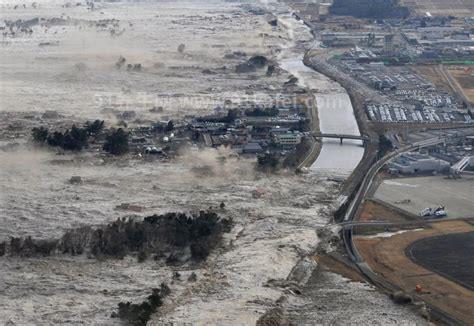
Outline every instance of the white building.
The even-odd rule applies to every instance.
[[[298,132],[293,132],[287,131],[289,132],[281,133],[275,133],[273,134],[274,140],[275,143],[284,147],[293,147],[301,143],[302,135]]]

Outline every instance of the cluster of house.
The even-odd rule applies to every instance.
[[[211,147],[230,146],[236,153],[243,154],[260,154],[266,152],[279,152],[283,154],[288,151],[293,149],[301,142],[304,135],[304,122],[306,119],[302,113],[302,111],[298,113],[293,112],[289,113],[287,109],[278,110],[278,113],[274,116],[243,116],[232,121],[214,122],[215,117],[203,117],[193,120],[189,125],[190,130],[193,131],[205,145]]]
[[[236,153],[256,155],[267,152],[277,152],[284,154],[294,149],[303,139],[307,122],[304,106],[293,105],[289,107],[275,107],[268,109],[259,109],[258,114],[239,112],[238,116],[230,118],[227,113],[221,113],[200,117],[188,116],[181,120],[165,121],[157,122],[151,125],[131,129],[130,145],[134,151],[144,154],[159,154],[166,155],[167,152],[176,150],[184,144],[199,144],[209,147],[215,147],[226,146],[232,148]]]

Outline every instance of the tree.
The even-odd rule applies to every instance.
[[[54,134],[48,136],[47,141],[48,145],[54,147],[62,147],[64,142],[64,135],[60,132],[57,131],[53,133]]]
[[[301,158],[306,157],[306,155],[311,149],[312,145],[312,141],[307,137],[303,137],[301,141],[294,149],[290,154],[286,156],[283,162],[283,166],[288,167],[294,168],[295,167],[301,162]]]
[[[118,309],[117,313],[114,312],[111,316],[115,318],[118,317],[129,325],[136,326],[146,326],[153,313],[157,311],[157,309],[163,305],[163,299],[171,293],[170,288],[164,283],[162,283],[159,288],[152,289],[152,294],[148,296],[146,300],[139,304],[134,304],[130,302],[120,302],[118,305]]]
[[[64,139],[62,147],[64,150],[80,151],[85,147],[87,147],[88,143],[88,138],[86,129],[76,127],[74,124],[71,129],[67,131],[64,135]]]
[[[127,153],[129,149],[129,134],[121,128],[114,130],[107,136],[106,141],[103,147],[104,150],[111,154],[116,155],[121,155]]]
[[[379,138],[379,151],[381,156],[383,156],[393,149],[393,145],[391,141],[384,135],[380,135]]]
[[[238,118],[239,114],[239,111],[236,109],[229,109],[227,113],[227,115],[226,119],[228,123],[234,122],[234,120]]]
[[[104,121],[102,120],[98,120],[98,119],[92,122],[88,121],[84,126],[85,130],[86,130],[88,135],[96,137],[97,136],[103,131],[104,127]]]
[[[260,117],[265,116],[270,117],[274,117],[278,115],[278,109],[272,107],[266,108],[261,109],[263,108],[256,107],[256,108],[246,110],[245,113],[248,116]]]
[[[76,127],[74,124],[71,129],[64,132],[64,133],[57,131],[51,134],[48,131],[48,130],[42,127],[33,129],[33,138],[38,142],[42,142],[46,141],[49,146],[56,147],[60,147],[65,150],[79,151],[88,146],[88,135],[86,129]]]
[[[307,118],[303,118],[305,119],[301,119],[298,121],[298,125],[297,130],[301,131],[302,132],[306,132],[311,130],[310,125],[311,120]]]
[[[44,143],[47,141],[49,132],[47,128],[43,127],[36,128],[36,127],[32,129],[32,133],[33,139],[35,142],[43,144]]]
[[[279,159],[277,155],[272,153],[267,153],[258,157],[258,166],[263,169],[267,169],[274,170],[278,167],[279,161]]]
[[[169,132],[174,130],[174,122],[171,120],[167,123],[166,130],[164,131]]]

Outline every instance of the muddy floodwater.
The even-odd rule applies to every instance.
[[[296,324],[331,323],[383,324],[424,323],[411,309],[392,304],[387,297],[366,284],[356,283],[322,269],[310,257],[319,246],[328,246],[327,238],[338,231],[328,226],[342,184],[319,172],[333,157],[346,157],[337,168],[346,176],[362,155],[362,149],[348,141],[342,146],[324,141],[322,155],[310,174],[300,175],[285,171],[272,175],[255,172],[255,159],[239,157],[225,149],[185,149],[177,158],[165,161],[149,161],[136,157],[111,159],[94,152],[58,154],[54,151],[32,147],[29,141],[31,127],[42,125],[52,128],[96,118],[105,119],[107,126],[114,126],[123,112],[134,111],[132,126],[192,114],[207,114],[228,99],[235,103],[251,100],[265,103],[281,95],[290,95],[283,85],[294,74],[303,86],[314,90],[320,111],[321,129],[330,132],[335,120],[350,132],[357,133],[347,96],[339,86],[302,65],[301,58],[311,40],[301,24],[294,21],[288,8],[280,2],[230,1],[218,0],[96,1],[93,9],[83,1],[25,1],[1,0],[0,5],[0,26],[6,26],[6,21],[28,21],[28,28],[9,30],[0,39],[0,241],[9,241],[10,237],[58,238],[69,228],[106,224],[118,218],[133,216],[137,218],[173,211],[196,211],[214,206],[221,216],[234,219],[232,231],[225,235],[222,247],[212,253],[204,263],[173,266],[150,259],[138,264],[136,257],[127,256],[122,260],[100,260],[82,255],[73,257],[59,254],[51,257],[0,257],[0,322],[12,325],[117,325],[121,322],[110,317],[120,301],[142,302],[161,282],[169,283],[171,294],[153,317],[150,324],[252,325],[277,302],[287,302],[286,316]],[[242,62],[243,51],[247,56],[262,55],[280,64],[282,69],[270,77],[261,71],[241,74],[235,73],[235,66]],[[336,107],[325,110],[325,95],[338,98]],[[290,290],[285,282],[290,274],[301,293]],[[267,21],[271,13],[279,17],[281,24],[273,28]],[[81,176],[81,183],[70,183],[71,176]],[[123,204],[139,208],[133,211],[122,210]],[[187,280],[193,271],[197,276],[195,283]],[[121,56],[126,59],[126,66],[117,65]],[[181,278],[172,277],[174,272],[180,272]],[[260,196],[253,196],[258,188]]]

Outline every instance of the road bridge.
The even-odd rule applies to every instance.
[[[342,144],[344,139],[359,140],[366,141],[370,141],[370,139],[368,136],[360,135],[339,134],[331,133],[313,133],[313,136],[317,138],[329,138],[340,139],[340,143]]]

